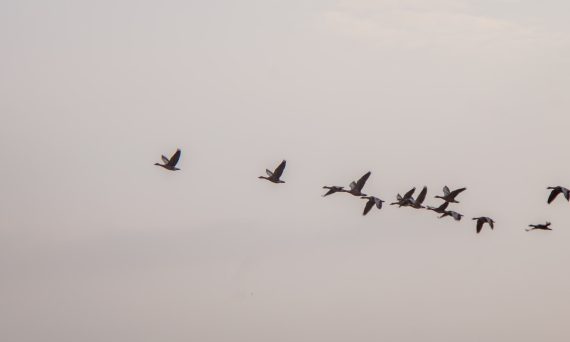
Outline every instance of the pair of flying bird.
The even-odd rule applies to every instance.
[[[370,170],[356,181],[352,181],[349,186],[351,190],[347,190],[340,186],[324,186],[323,188],[329,190],[322,196],[325,197],[338,192],[344,192],[367,200],[363,211],[363,215],[367,215],[374,206],[378,209],[382,209],[382,203],[386,202],[375,196],[370,196],[362,192],[363,188],[371,174]]]

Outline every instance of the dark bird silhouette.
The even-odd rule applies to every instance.
[[[563,194],[567,201],[570,201],[570,190],[564,187],[558,186],[554,187],[549,187],[546,189],[551,190],[552,190],[548,198],[547,202],[548,204],[552,203],[557,196],[561,193]]]
[[[442,218],[448,216],[454,217],[453,218],[454,220],[459,221],[461,220],[464,215],[454,211],[446,211],[438,218]]]
[[[324,186],[323,189],[328,189],[327,193],[324,194],[323,197],[333,194],[337,192],[348,192],[343,187],[339,186]]]
[[[265,179],[274,183],[286,183],[280,179],[282,175],[286,165],[286,161],[284,160],[283,160],[272,173],[269,169],[266,169],[266,174],[267,172],[268,177],[263,176],[259,176],[258,178],[263,179]]]
[[[422,204],[426,197],[427,193],[427,188],[425,185],[422,190],[418,196],[415,200],[411,199],[411,203],[410,206],[416,209],[420,209],[425,208]]]
[[[455,191],[450,191],[448,187],[444,185],[443,190],[444,196],[435,196],[435,198],[439,198],[442,199],[447,202],[454,203],[459,203],[459,202],[455,200],[455,197],[462,192],[466,190],[466,188],[462,188],[454,190]]]
[[[406,206],[410,206],[414,201],[413,197],[412,196],[416,189],[415,186],[414,188],[405,193],[403,197],[399,194],[397,194],[397,201],[392,203],[389,204],[391,205],[399,205],[399,207]]]
[[[529,225],[530,229],[525,229],[528,233],[528,231],[537,230],[552,230],[549,226],[552,224],[549,222],[544,223],[546,224]]]
[[[166,157],[163,154],[161,157],[164,164],[156,163],[154,165],[160,166],[168,170],[173,171],[180,170],[179,168],[175,168],[180,158],[181,154],[181,150],[177,148],[177,151],[172,155],[170,159]]]
[[[363,196],[362,199],[366,199],[368,200],[365,206],[363,213],[363,215],[365,215],[371,210],[373,206],[375,206],[379,209],[383,208],[382,207],[382,204],[384,201],[376,197],[372,196]]]
[[[437,213],[443,214],[445,213],[447,208],[449,204],[449,202],[445,202],[438,207],[427,206],[426,210],[431,210]]]
[[[494,223],[495,223],[491,218],[487,217],[478,217],[472,219],[477,221],[476,228],[476,232],[479,233],[482,229],[482,228],[485,223],[489,224],[490,228],[493,229],[494,229]]]
[[[366,182],[371,174],[371,172],[369,171],[361,177],[358,181],[354,181],[350,183],[350,190],[345,192],[347,192],[355,196],[367,196],[366,194],[362,193],[362,190]]]

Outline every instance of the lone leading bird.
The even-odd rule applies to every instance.
[[[263,179],[265,179],[274,183],[286,183],[280,179],[282,175],[286,165],[286,160],[283,160],[272,173],[269,169],[266,169],[267,177],[263,176],[259,176],[258,178]]]
[[[546,224],[529,225],[530,229],[529,228],[525,229],[528,233],[528,231],[537,230],[552,230],[549,226],[552,224],[549,222],[544,223]]]
[[[156,163],[154,165],[160,166],[166,169],[172,171],[176,171],[181,169],[177,168],[176,167],[181,155],[181,150],[177,148],[177,151],[172,155],[170,159],[166,157],[163,154],[161,157],[164,164]]]

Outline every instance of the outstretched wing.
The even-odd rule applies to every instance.
[[[371,174],[371,172],[369,171],[358,180],[356,184],[356,189],[361,190],[364,186],[367,180]]]
[[[416,200],[417,205],[418,204],[422,204],[425,199],[425,198],[427,194],[427,188],[425,185],[424,187],[418,196]]]
[[[476,232],[479,233],[480,233],[481,230],[483,225],[483,220],[479,219],[477,221]]]
[[[444,196],[448,196],[450,194],[450,190],[449,190],[448,186],[444,186],[443,189]]]
[[[374,201],[371,199],[369,199],[366,203],[363,213],[363,215],[365,215],[371,210],[374,205]]]
[[[279,179],[283,173],[284,170],[286,165],[286,161],[284,159],[275,170],[273,174],[277,179]]]
[[[442,205],[437,208],[437,210],[443,211],[446,210],[449,204],[449,202],[444,202]]]
[[[492,229],[494,229],[494,221],[489,219],[487,221],[489,225],[491,228]]]
[[[266,173],[269,177],[273,176],[273,172],[268,169],[266,169]]]
[[[570,193],[569,189],[563,188],[562,189],[563,194],[568,202],[569,200],[570,202]]]
[[[562,192],[560,188],[555,188],[551,193],[548,199],[547,203],[550,204],[558,195],[559,194]]]
[[[403,197],[405,199],[411,198],[416,189],[415,186],[414,188],[405,193]]]
[[[461,189],[457,189],[449,193],[449,196],[450,194],[453,198],[455,197],[462,192],[466,190],[466,188],[459,188]]]
[[[169,163],[169,159],[163,155],[162,154],[161,158],[164,163],[164,164],[168,164]]]
[[[383,201],[381,199],[374,197],[374,201],[377,208],[380,209],[382,208],[382,205]]]
[[[173,154],[168,163],[168,166],[173,167],[175,167],[179,160],[181,155],[181,151],[180,149],[176,149],[178,150]]]

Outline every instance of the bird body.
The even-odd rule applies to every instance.
[[[257,178],[264,179],[265,179],[274,183],[286,183],[280,179],[282,175],[286,165],[286,160],[283,160],[277,167],[273,172],[268,169],[266,169],[267,177],[265,176],[260,176]]]
[[[400,207],[405,206],[409,206],[415,201],[412,196],[416,189],[415,187],[414,187],[403,195],[402,197],[400,194],[397,194],[397,201],[389,204],[392,205],[397,205]]]
[[[363,196],[362,199],[367,199],[367,202],[364,209],[363,214],[364,215],[365,215],[371,210],[373,206],[375,206],[379,209],[383,208],[382,207],[382,204],[384,201],[376,197],[372,196]]]
[[[546,224],[529,225],[530,229],[525,229],[528,233],[528,231],[537,230],[552,230],[549,226],[552,224],[549,222],[544,223]]]
[[[567,201],[570,201],[570,190],[564,187],[560,186],[555,186],[557,187],[549,187],[546,189],[551,190],[552,190],[547,201],[548,204],[551,204],[557,196],[561,193],[563,194]]]
[[[477,235],[481,231],[483,226],[485,223],[489,224],[490,227],[493,231],[494,227],[494,223],[495,223],[491,218],[487,217],[478,217],[472,219],[477,221],[476,225],[476,229]]]
[[[459,221],[461,220],[464,215],[454,211],[444,211],[441,216],[438,217],[441,218],[448,216],[451,216],[454,220]]]
[[[181,150],[177,148],[177,151],[172,155],[170,159],[162,155],[161,158],[164,164],[156,163],[154,165],[160,166],[166,169],[172,171],[176,171],[181,169],[177,168],[176,167],[176,163],[177,164],[180,158],[181,154]]]
[[[462,192],[466,190],[466,188],[462,188],[452,191],[451,192],[447,186],[444,186],[443,189],[444,196],[435,196],[435,198],[439,198],[442,199],[447,202],[454,203],[459,203],[459,202],[455,200],[456,196],[460,194]]]
[[[325,197],[328,196],[337,192],[349,192],[343,188],[345,187],[337,186],[324,186],[323,189],[328,189],[327,193],[321,196]]]

